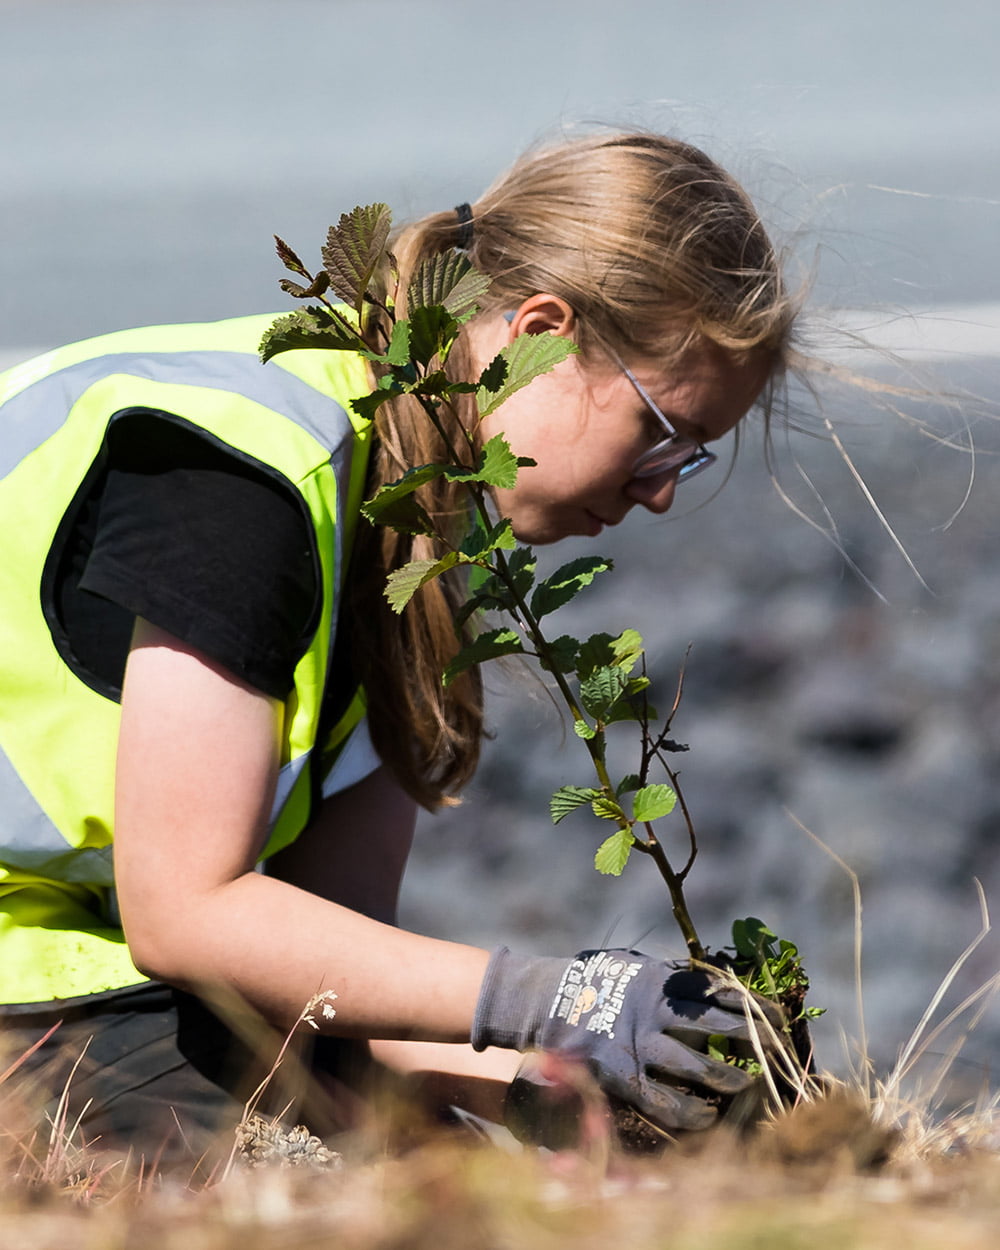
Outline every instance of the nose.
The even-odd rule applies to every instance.
[[[667,512],[673,504],[678,475],[676,469],[649,477],[632,478],[624,488],[624,492],[629,499],[654,514],[662,514]]]

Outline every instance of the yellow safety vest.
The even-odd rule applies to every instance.
[[[25,1004],[91,994],[142,982],[111,909],[114,774],[121,704],[87,685],[60,651],[46,618],[42,581],[58,527],[101,457],[115,415],[142,407],[171,414],[282,479],[299,493],[313,525],[322,581],[322,607],[315,632],[297,668],[285,711],[280,776],[264,858],[294,840],[309,821],[315,778],[364,713],[359,696],[324,744],[316,744],[336,625],[335,605],[363,492],[371,427],[349,411],[348,402],[370,389],[363,360],[348,353],[293,351],[261,366],[256,349],[270,315],[211,323],[128,330],[58,349],[0,374],[0,785],[0,1004]]]

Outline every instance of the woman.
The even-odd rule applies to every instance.
[[[370,387],[361,360],[337,354],[293,351],[261,367],[254,354],[266,317],[128,332],[55,351],[0,378],[7,428],[16,430],[0,497],[6,531],[0,693],[6,814],[0,844],[0,1002],[19,1046],[64,1023],[31,1058],[37,1070],[55,1044],[93,1036],[75,1097],[95,1097],[83,1131],[151,1141],[178,1120],[203,1125],[231,1113],[255,1075],[202,1004],[209,1001],[230,1024],[245,1005],[284,1032],[319,991],[336,994],[335,1010],[315,1013],[322,1038],[313,1064],[351,1083],[358,1053],[403,1071],[462,1075],[432,1078],[447,1099],[494,1110],[524,1051],[537,1047],[582,1058],[600,1086],[669,1130],[704,1127],[745,1075],[705,1056],[709,1034],[747,1035],[742,1012],[715,987],[636,952],[585,952],[576,959],[518,956],[429,939],[394,927],[396,900],[417,809],[447,803],[475,769],[481,730],[481,695],[475,676],[442,689],[439,673],[456,647],[448,588],[429,585],[400,620],[385,607],[385,573],[412,556],[410,541],[356,522],[360,498],[412,465],[441,458],[432,428],[400,400],[383,406],[373,432],[347,406]],[[712,462],[705,445],[729,432],[778,376],[793,314],[767,234],[743,191],[698,149],[653,134],[594,136],[528,155],[476,202],[407,226],[395,241],[403,287],[422,258],[459,246],[493,282],[450,360],[473,377],[505,343],[522,334],[566,335],[580,350],[483,421],[481,438],[503,429],[515,452],[538,462],[496,500],[524,542],[597,534],[636,507],[666,513],[684,476]],[[460,506],[445,482],[426,505],[445,518]]]

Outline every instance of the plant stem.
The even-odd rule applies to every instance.
[[[673,915],[683,935],[691,959],[703,962],[706,958],[706,951],[700,940],[686,903],[683,890],[683,879],[672,868],[662,846],[656,837],[651,824],[645,823],[647,841],[637,840],[635,846],[651,856],[667,886],[670,895]]]

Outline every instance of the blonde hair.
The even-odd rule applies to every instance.
[[[576,340],[585,360],[609,348],[625,359],[645,357],[670,366],[706,339],[738,357],[765,360],[772,379],[781,371],[797,303],[784,290],[779,260],[751,201],[735,180],[696,147],[651,133],[596,134],[529,152],[472,204],[472,236],[455,210],[436,213],[403,228],[393,241],[402,292],[422,259],[465,244],[472,263],[493,280],[479,315],[515,308],[529,296],[545,291],[565,299],[576,315]],[[370,531],[362,537],[353,575],[354,609],[364,620],[355,633],[354,660],[367,690],[374,745],[406,789],[427,808],[448,802],[475,770],[482,734],[482,692],[475,673],[443,689],[440,671],[461,644],[452,624],[462,588],[441,580],[425,586],[400,618],[391,613],[380,594],[387,572],[426,553],[427,540]],[[407,468],[448,454],[434,428],[412,400],[381,406],[371,486],[396,478]],[[422,503],[448,531],[463,528],[462,489],[442,480],[426,488]],[[460,338],[448,363],[454,377],[468,370],[470,361]],[[452,415],[456,423],[472,419],[469,412]]]

